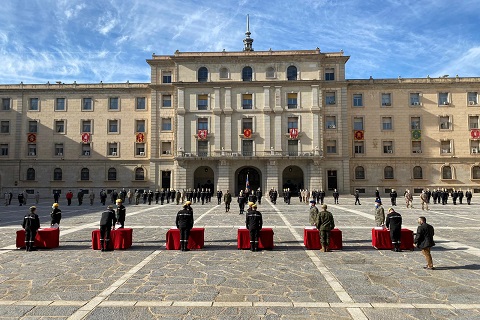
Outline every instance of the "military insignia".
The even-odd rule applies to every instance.
[[[29,133],[27,137],[28,142],[31,143],[36,142],[36,134],[34,133]]]
[[[245,138],[250,138],[252,134],[252,130],[247,128],[248,129],[244,129],[243,133]]]
[[[82,133],[81,138],[83,143],[88,143],[90,140],[90,134],[88,133]]]
[[[417,140],[421,139],[421,130],[412,130],[412,138],[413,140]]]
[[[291,128],[290,130],[289,128],[290,139],[297,139],[299,134],[298,131],[298,129],[296,128]]]
[[[364,140],[364,131],[362,130],[356,130],[354,133],[354,139],[357,140]]]
[[[142,133],[137,133],[136,136],[136,142],[138,143],[140,143],[144,142],[145,138],[145,135]]]
[[[480,130],[478,129],[472,129],[471,132],[471,138],[474,139],[480,139]]]
[[[207,139],[208,135],[208,131],[206,130],[198,130],[198,139],[203,140]]]

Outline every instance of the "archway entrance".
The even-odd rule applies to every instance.
[[[203,188],[210,189],[210,193],[213,194],[214,190],[214,173],[212,169],[210,167],[206,166],[202,166],[198,168],[197,168],[194,173],[194,183],[192,187],[193,188]]]
[[[291,192],[291,195],[294,196],[298,195],[299,190],[304,188],[304,180],[303,171],[300,167],[296,166],[289,166],[284,169],[282,176],[282,188],[284,189],[289,188]]]
[[[261,187],[261,174],[259,170],[253,167],[244,167],[237,170],[236,174],[235,195],[239,194],[240,190],[245,190],[247,185],[247,174],[248,176],[248,183],[250,187],[250,190],[256,190]]]

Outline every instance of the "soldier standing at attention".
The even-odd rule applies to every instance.
[[[309,223],[310,225],[315,226],[317,221],[319,212],[317,207],[316,206],[316,201],[314,200],[310,200],[310,206]]]
[[[230,205],[232,200],[232,196],[229,191],[230,190],[227,190],[224,196],[225,209],[226,211],[224,212],[229,212],[230,208]]]
[[[126,216],[126,209],[121,199],[117,199],[116,202],[117,207],[116,212],[116,221],[120,223],[122,225],[118,228],[124,228],[124,224]]]
[[[94,204],[95,194],[93,191],[94,190],[90,190],[89,196],[90,204],[91,205],[93,205]]]
[[[238,214],[243,214],[244,212],[244,210],[246,199],[243,193],[243,190],[241,190],[237,199],[237,201],[239,205],[240,213]]]
[[[26,251],[36,251],[33,246],[34,246],[34,242],[37,232],[40,227],[40,223],[38,215],[36,213],[36,208],[37,207],[34,206],[30,207],[30,213],[25,216],[23,221],[22,226],[25,231],[25,241]]]
[[[61,211],[59,208],[59,204],[57,203],[53,203],[52,207],[52,211],[50,215],[51,217],[51,226],[54,226],[55,224],[59,225],[60,224],[61,216]]]
[[[396,200],[398,196],[396,191],[394,190],[396,189],[391,189],[390,195],[391,203],[392,206],[396,206]]]
[[[249,231],[250,235],[250,247],[251,251],[258,251],[259,241],[259,235],[263,225],[263,220],[262,215],[257,209],[257,205],[252,202],[252,209],[247,211],[246,222],[246,226]]]
[[[111,251],[114,249],[110,249],[109,245],[111,229],[114,228],[116,222],[115,213],[112,205],[108,205],[107,210],[102,213],[100,223],[100,241],[101,251]]]
[[[380,199],[376,199],[378,200],[375,200],[375,218],[376,226],[379,227],[383,226],[385,221],[385,216],[384,209],[382,206],[381,200]]]
[[[256,197],[259,205],[261,205],[261,199],[263,194],[262,193],[261,188],[258,188],[256,192]]]
[[[191,202],[187,200],[183,206],[183,209],[178,212],[176,218],[176,225],[180,232],[180,239],[181,251],[189,251],[188,246],[188,240],[190,231],[193,227],[194,223],[193,214],[193,210],[191,207]]]
[[[334,200],[334,204],[339,204],[339,193],[336,188],[335,190],[334,188],[333,196]]]
[[[320,240],[322,248],[321,249],[322,252],[329,252],[330,234],[331,230],[335,228],[334,218],[331,212],[327,211],[327,205],[323,203],[322,207],[322,211],[317,215],[317,219],[315,222],[315,224],[320,233]]]
[[[385,222],[386,227],[390,230],[390,235],[392,243],[394,247],[393,251],[398,252],[400,252],[401,236],[402,216],[398,213],[392,208],[389,208],[388,212],[389,212],[386,218],[386,224]]]
[[[218,205],[220,205],[222,200],[223,192],[221,190],[217,190],[217,199]]]

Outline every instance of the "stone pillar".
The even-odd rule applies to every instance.
[[[218,164],[218,168],[217,181],[216,183],[217,189],[222,190],[225,194],[226,190],[229,190],[233,195],[234,191],[234,183],[230,181],[230,166],[229,161],[225,160],[220,160]]]
[[[279,190],[279,197],[280,195],[281,197],[279,189],[280,190],[282,190],[281,181],[279,181],[279,169],[277,165],[277,161],[275,160],[269,160],[267,163],[267,170],[266,174],[267,174],[265,181],[266,181],[266,190],[263,191],[263,194],[268,196],[268,191],[273,188],[277,189],[278,192]]]
[[[310,190],[315,189],[319,190],[320,189],[326,190],[326,185],[324,185],[322,162],[320,160],[316,160],[311,162],[308,164],[309,177],[309,181],[307,183],[309,191]]]

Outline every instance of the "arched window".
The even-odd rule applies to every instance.
[[[90,180],[89,177],[89,169],[87,168],[82,168],[81,171],[81,179],[82,181],[86,181]]]
[[[145,180],[145,172],[143,168],[136,168],[135,171],[135,180]]]
[[[365,179],[365,172],[364,167],[360,166],[357,166],[355,169],[355,179]]]
[[[452,179],[453,175],[452,174],[452,168],[449,166],[444,166],[442,169],[442,179]]]
[[[242,80],[245,81],[252,81],[253,73],[253,71],[251,67],[247,66],[248,67],[244,67],[242,71]]]
[[[472,179],[480,179],[480,166],[473,166],[472,169]]]
[[[61,181],[62,179],[62,169],[60,168],[55,168],[54,171],[53,179],[56,181]]]
[[[229,77],[229,71],[226,67],[222,67],[220,70],[220,79],[228,79]]]
[[[26,180],[33,181],[37,178],[36,177],[35,169],[31,168],[28,168],[26,174]]]
[[[266,78],[275,78],[275,69],[272,67],[268,67],[266,71]]]
[[[200,67],[198,70],[198,82],[207,82],[208,78],[208,69],[205,67]]]
[[[113,181],[117,180],[117,172],[115,168],[109,168],[108,171],[108,179],[109,181]]]
[[[392,167],[390,166],[388,166],[384,168],[384,179],[394,179],[394,172]]]
[[[294,66],[289,66],[287,69],[287,80],[297,80],[297,68]]]
[[[422,167],[418,166],[415,166],[413,169],[413,179],[423,179],[423,172]]]

